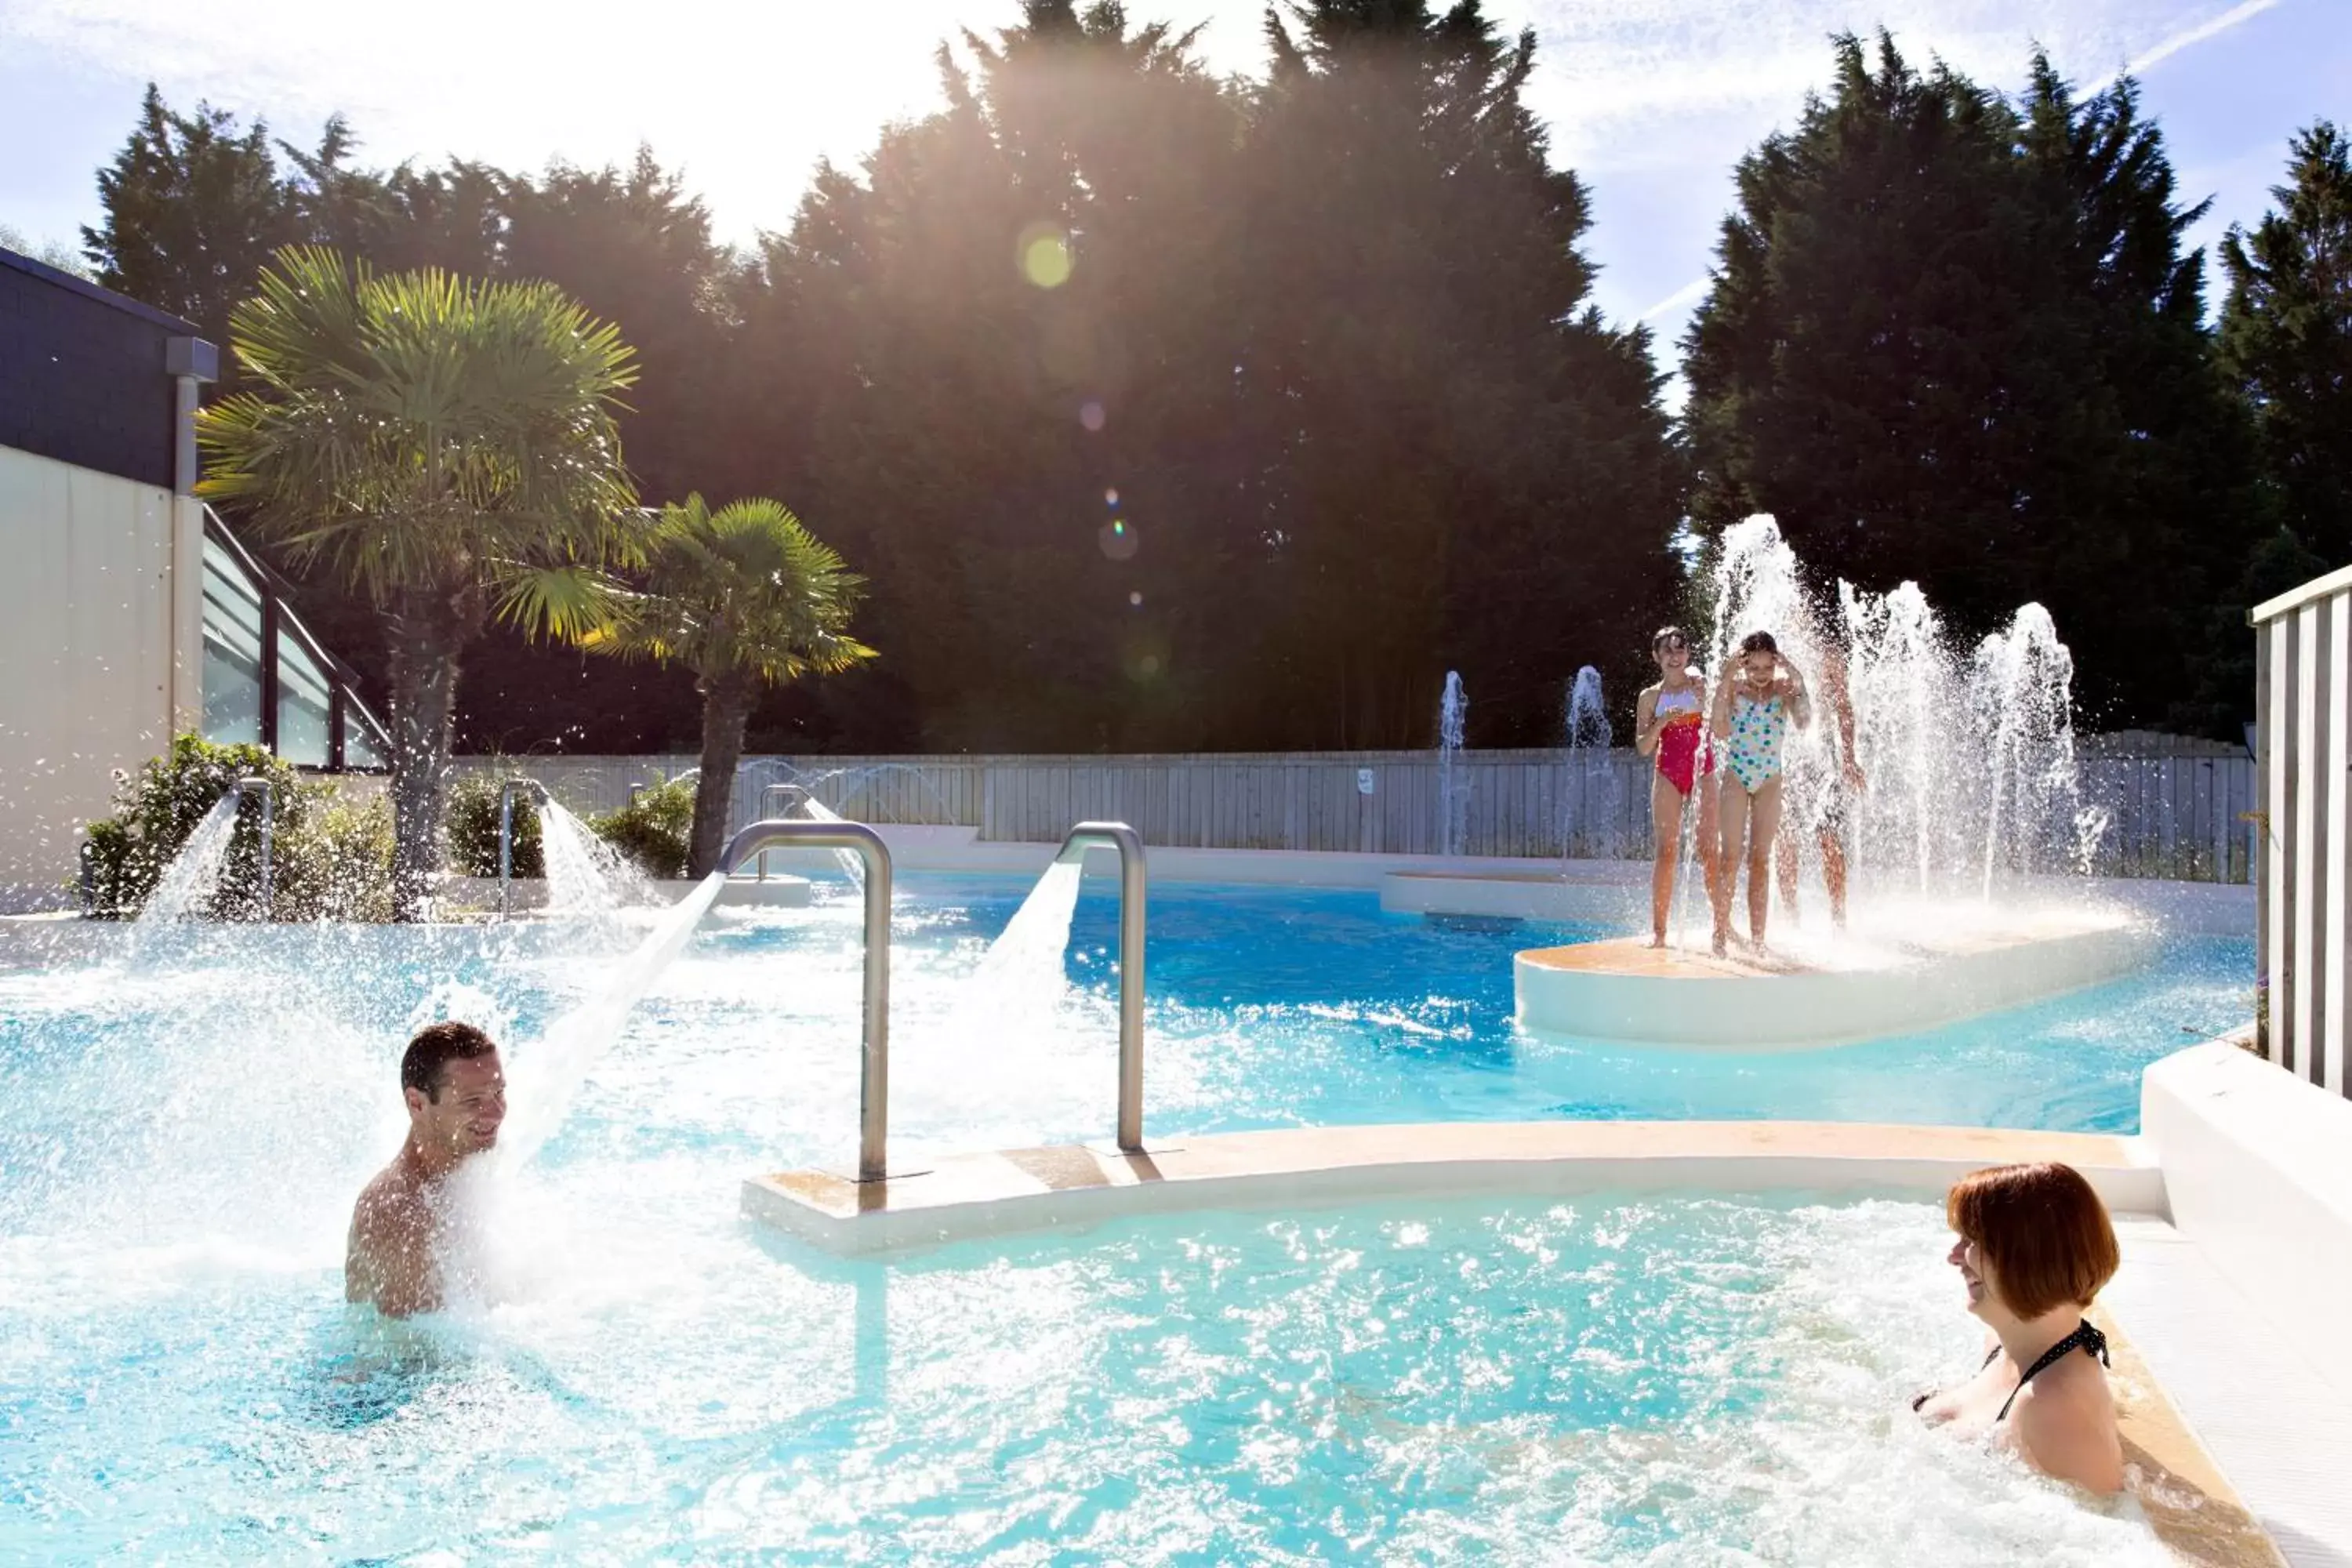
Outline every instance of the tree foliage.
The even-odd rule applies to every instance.
[[[2276,207],[2251,230],[2233,227],[2221,247],[2230,288],[2220,317],[2219,345],[2222,365],[2252,412],[2263,456],[2265,521],[2290,532],[2306,548],[2331,563],[2352,560],[2352,144],[2336,126],[2323,120],[2296,136],[2291,144],[2287,183],[2272,189]]]
[[[259,277],[256,293],[232,310],[230,339],[250,387],[201,411],[196,434],[208,463],[198,493],[240,506],[251,527],[283,544],[294,563],[365,599],[383,618],[393,739],[391,791],[399,836],[398,893],[404,918],[416,918],[440,863],[442,803],[461,651],[493,619],[572,641],[605,619],[605,564],[634,556],[634,537],[624,524],[636,500],[622,460],[613,405],[633,379],[628,346],[550,283],[464,279],[436,268],[382,275],[323,248],[288,248]]]
[[[2095,719],[2159,718],[2183,702],[2209,644],[2205,611],[2250,539],[2245,423],[2215,369],[2202,321],[2202,253],[2181,250],[2181,235],[2204,209],[2178,204],[2159,132],[2143,119],[2129,79],[2084,100],[2038,55],[2025,92],[2012,104],[1942,66],[1916,71],[1883,34],[1873,52],[1853,36],[1839,39],[1832,89],[1808,102],[1797,130],[1770,137],[1738,165],[1738,208],[1725,223],[1713,286],[1686,339],[1696,519],[1712,528],[1754,510],[1773,511],[1802,557],[1867,589],[1914,578],[1968,630],[1990,630],[2023,601],[2045,602],[2078,654],[2078,688]]]
[[[1444,670],[1464,671],[1480,743],[1553,740],[1559,682],[1585,662],[1624,670],[1681,587],[1673,539],[1685,507],[1698,533],[1769,509],[1810,562],[1873,589],[1913,577],[1971,632],[2040,598],[2074,647],[2092,721],[2231,728],[2242,709],[2242,605],[2261,583],[2347,551],[2346,144],[2324,123],[2298,138],[2277,213],[2230,239],[2219,344],[2204,321],[2203,257],[2183,242],[2196,218],[2131,79],[2083,95],[2042,57],[2014,98],[1903,58],[1891,38],[1837,40],[1831,85],[1741,161],[1710,293],[1683,345],[1692,397],[1678,428],[1663,411],[1654,343],[1592,310],[1588,196],[1524,101],[1537,46],[1497,28],[1476,0],[1298,0],[1268,13],[1265,75],[1220,79],[1200,63],[1192,35],[1104,0],[1022,0],[1011,25],[942,44],[938,110],[887,128],[856,167],[819,166],[789,227],[730,252],[680,176],[644,151],[626,166],[514,173],[467,161],[371,169],[341,120],[299,148],[205,105],[183,117],[152,92],[122,154],[100,176],[108,216],[86,237],[107,282],[219,329],[277,244],[329,244],[387,274],[434,266],[477,279],[546,279],[629,337],[641,375],[616,423],[646,496],[780,495],[874,578],[859,626],[890,658],[755,701],[747,743],[789,750],[1196,748],[1427,744]],[[533,646],[492,628],[461,721],[475,747],[639,750],[683,743],[700,706],[684,672]],[[377,612],[310,572],[306,615],[353,654]]]
[[[707,212],[647,153],[628,168],[510,174],[471,163],[366,171],[341,121],[302,150],[205,110],[190,132],[160,104],[121,160],[92,249],[118,281],[176,298],[213,277],[252,277],[250,261],[148,243],[149,216],[194,177],[173,159],[233,145],[253,232],[336,245],[387,271],[436,264],[471,276],[546,278],[627,333],[643,372],[620,426],[646,494],[780,494],[875,579],[863,624],[892,658],[872,670],[770,700],[752,731],[802,746],[1222,747],[1426,742],[1444,670],[1457,667],[1484,693],[1487,740],[1550,740],[1558,682],[1628,646],[1672,593],[1681,471],[1645,333],[1610,329],[1591,310],[1584,188],[1549,163],[1542,130],[1522,102],[1534,42],[1500,34],[1477,5],[1318,3],[1269,26],[1278,61],[1265,82],[1219,80],[1178,28],[1133,23],[1119,5],[1028,0],[1016,25],[941,48],[942,108],[887,130],[859,169],[820,168],[793,225],[740,258],[713,244]],[[467,687],[466,729],[477,744],[662,744],[691,723],[677,679],[508,644]],[[363,607],[314,616],[343,642]]]
[[[761,689],[816,674],[838,674],[875,657],[875,651],[849,635],[849,625],[865,586],[838,553],[811,534],[785,507],[763,497],[736,500],[712,512],[696,493],[665,509],[644,540],[645,585],[617,596],[612,618],[587,640],[598,650],[674,664],[693,672],[703,704],[703,735],[688,868],[697,877],[717,869],[752,701]]]

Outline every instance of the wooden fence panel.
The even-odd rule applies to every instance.
[[[971,826],[991,842],[1057,841],[1076,820],[1110,817],[1133,823],[1150,844],[1431,855],[1442,848],[1444,804],[1438,762],[1430,752],[1307,752],[1264,757],[1204,755],[745,758],[734,794],[731,826],[755,819],[770,783],[796,782],[841,815],[876,822]],[[2262,802],[2251,759],[2221,755],[2088,756],[2080,763],[2081,801],[2107,817],[2091,868],[2098,874],[2247,882],[2255,832],[2245,817]],[[1650,762],[1623,748],[1571,759],[1555,752],[1464,752],[1454,770],[1464,798],[1464,854],[1477,857],[1641,858],[1651,853]],[[462,759],[460,769],[488,773],[528,773],[583,817],[621,809],[638,788],[694,767],[691,755]],[[2308,727],[2322,746],[2336,742],[2315,715]],[[1359,791],[1360,769],[1372,773],[1371,794]]]

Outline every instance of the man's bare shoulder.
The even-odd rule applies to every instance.
[[[369,1181],[355,1201],[352,1229],[373,1232],[380,1227],[403,1227],[423,1222],[427,1216],[422,1180],[396,1159]]]
[[[368,1183],[355,1202],[347,1244],[346,1298],[353,1301],[370,1300],[393,1316],[429,1307],[425,1288],[433,1214],[419,1177],[397,1159]]]

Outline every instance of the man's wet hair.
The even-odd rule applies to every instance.
[[[496,1045],[481,1029],[461,1022],[446,1020],[425,1026],[408,1043],[401,1062],[400,1081],[404,1090],[414,1089],[425,1092],[429,1100],[437,1103],[438,1091],[445,1082],[446,1063],[458,1059],[476,1059],[495,1054]]]

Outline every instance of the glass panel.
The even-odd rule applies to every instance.
[[[205,737],[217,743],[259,743],[262,734],[261,599],[253,582],[225,549],[208,538],[204,545],[203,616],[204,664],[202,680]]]
[[[350,769],[381,769],[388,766],[388,760],[373,728],[361,716],[362,710],[357,697],[347,689],[345,693],[344,725],[344,766]]]
[[[330,758],[330,691],[326,671],[293,635],[281,631],[278,639],[278,699],[277,752],[283,760],[300,765],[325,767]]]

